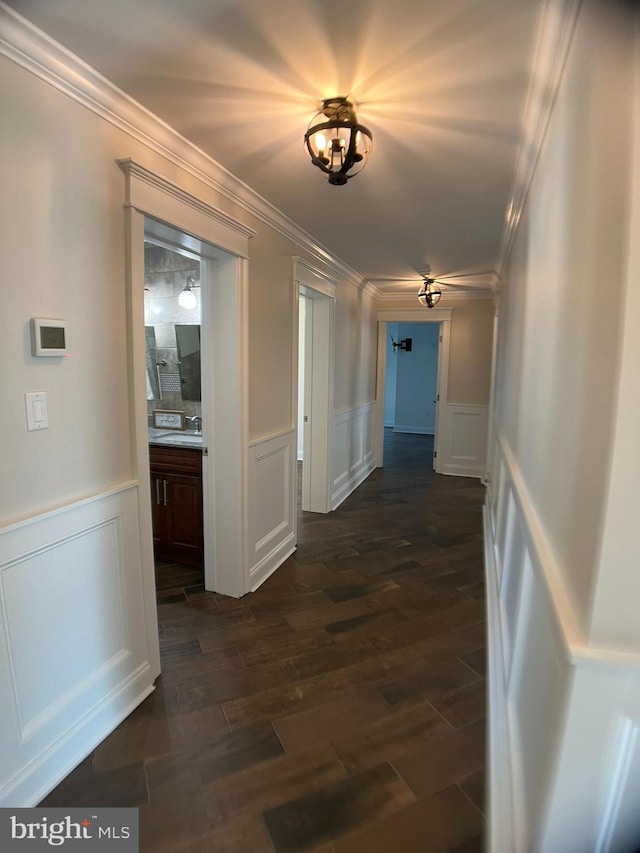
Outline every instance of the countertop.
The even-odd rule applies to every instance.
[[[157,428],[148,428],[149,444],[152,445],[174,447],[179,447],[194,450],[202,450],[202,433],[198,433],[191,431],[183,431],[156,429]]]

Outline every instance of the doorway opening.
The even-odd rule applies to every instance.
[[[406,433],[425,436],[425,452],[432,454],[435,471],[435,444],[438,398],[438,369],[441,332],[440,323],[391,323],[387,324],[386,376],[384,406],[384,428],[397,433]]]
[[[428,436],[433,428],[433,470],[437,473],[443,473],[443,457],[438,453],[447,399],[450,341],[451,309],[435,309],[426,314],[423,310],[406,309],[384,309],[378,312],[378,332],[375,445],[376,467],[382,467],[384,460],[384,438],[385,424],[393,420],[393,428],[398,432],[422,432]],[[424,373],[425,387],[431,394],[431,403],[427,406],[425,396],[421,416],[409,397],[413,383],[413,373],[419,373],[418,367],[421,362]],[[391,370],[387,370],[391,358],[401,359],[406,355],[409,361],[403,363],[401,387],[398,395],[398,366],[401,361],[391,362]],[[407,419],[415,423],[402,422],[396,416],[395,407],[391,416],[391,400],[397,400],[399,395],[401,400],[401,420]],[[412,338],[411,351],[401,347],[400,341]],[[428,328],[435,330],[422,334],[419,330]],[[412,359],[413,355],[422,353],[419,359]],[[394,363],[396,368],[395,376],[393,370]],[[414,343],[419,345],[414,351]],[[435,372],[435,390],[433,379]]]
[[[201,371],[201,257],[193,253],[169,245],[148,234],[145,240],[145,273],[144,306],[147,382],[147,404],[153,540],[154,546],[156,591],[160,601],[181,591],[204,589],[203,501],[202,478],[203,429]]]
[[[297,283],[298,314],[297,417],[298,502],[303,511],[322,513],[328,513],[331,509],[331,445],[333,398],[333,373],[334,317],[335,297],[310,286]]]
[[[178,588],[202,586],[207,589],[238,597],[248,590],[244,557],[242,499],[234,500],[234,490],[241,488],[246,434],[242,393],[245,362],[238,345],[245,320],[238,273],[242,260],[209,243],[145,215],[144,220],[145,266],[145,364],[146,368],[145,419],[146,453],[139,458],[148,473],[155,557],[181,567],[174,570]],[[151,377],[155,365],[148,348],[154,341],[157,376]],[[148,399],[152,382],[152,394],[159,393],[159,399]],[[170,584],[172,572],[162,585]]]

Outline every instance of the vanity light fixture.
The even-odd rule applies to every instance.
[[[186,285],[179,295],[178,302],[180,306],[186,309],[192,309],[196,307],[197,302],[195,293],[193,292],[193,288],[197,286],[193,277],[188,276]]]
[[[372,135],[369,129],[358,122],[353,104],[343,97],[335,97],[323,100],[321,110],[313,117],[305,134],[305,144],[313,164],[329,176],[327,181],[333,185],[343,185],[365,167],[372,148]]]

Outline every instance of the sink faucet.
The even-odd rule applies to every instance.
[[[193,428],[194,433],[202,433],[202,418],[199,416],[189,416],[185,418],[185,419],[189,425]]]

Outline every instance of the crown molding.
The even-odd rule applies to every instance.
[[[375,298],[371,285],[364,277],[338,258],[269,202],[199,148],[116,86],[90,66],[0,0],[0,55],[4,56],[141,143],[295,243],[319,263],[330,268],[332,272]]]
[[[531,80],[527,95],[511,193],[505,216],[505,221],[497,268],[498,291],[501,286],[510,258],[516,234],[526,203],[555,103],[582,0],[545,0],[536,42]]]
[[[481,300],[490,301],[495,298],[495,294],[493,290],[486,290],[476,289],[472,291],[442,291],[442,301],[456,301]],[[381,303],[389,303],[387,302],[401,303],[407,307],[412,307],[417,300],[418,289],[413,293],[379,293],[377,300]]]

